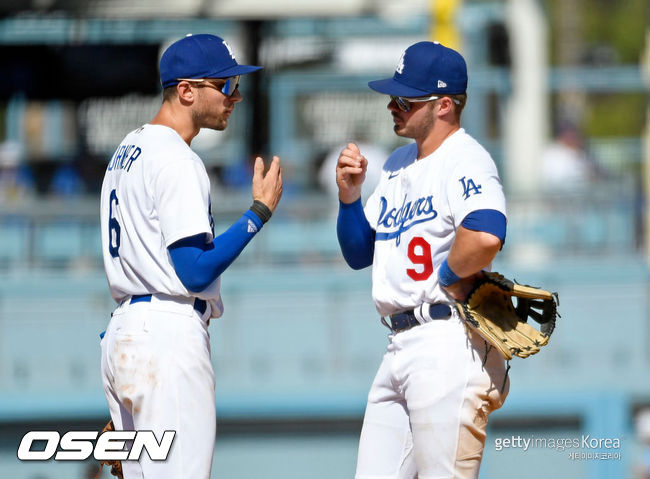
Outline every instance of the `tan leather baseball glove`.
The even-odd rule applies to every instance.
[[[554,330],[557,316],[558,296],[554,293],[534,287],[518,284],[495,272],[487,272],[478,280],[465,302],[456,301],[457,309],[469,328],[479,334],[499,351],[505,359],[509,360],[514,356],[525,358],[539,352],[541,347],[547,344]],[[531,317],[539,326],[538,330],[527,321]],[[513,298],[517,300],[516,307],[513,303]]]

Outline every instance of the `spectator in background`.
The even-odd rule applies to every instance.
[[[21,145],[15,142],[7,142],[0,143],[0,204],[23,200],[35,193],[35,183],[33,173],[27,164],[23,162],[23,153]]]
[[[584,149],[582,135],[575,125],[564,121],[559,125],[555,139],[546,149],[542,156],[542,184],[545,190],[562,191],[568,192],[585,188],[597,178],[597,168]]]
[[[49,189],[50,193],[60,197],[69,197],[81,195],[85,192],[85,187],[84,182],[79,172],[74,163],[64,163],[57,168],[51,180]]]

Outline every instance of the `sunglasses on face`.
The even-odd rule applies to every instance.
[[[228,96],[232,96],[237,88],[238,88],[240,75],[232,77],[227,78],[222,88],[221,87],[221,92]]]
[[[411,103],[433,101],[442,98],[442,96],[435,95],[427,97],[417,98],[408,98],[397,96],[392,96],[391,94],[390,99],[396,103],[400,110],[408,113],[411,109]],[[460,105],[460,101],[454,98],[451,98],[456,105]]]
[[[213,79],[194,79],[180,78],[176,80],[183,81],[201,83],[207,86],[211,86],[219,90],[225,95],[229,97],[233,95],[237,89],[239,84],[239,80],[240,76],[238,75],[233,77],[225,78],[225,84],[220,84],[214,83]]]

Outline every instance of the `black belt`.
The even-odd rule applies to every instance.
[[[425,304],[413,309],[394,314],[389,317],[390,321],[390,329],[395,333],[407,330],[411,328],[432,320],[447,319],[451,316],[451,309],[449,305],[440,303],[428,304],[428,310],[426,309],[427,305]],[[419,315],[423,320],[418,320]]]
[[[204,300],[195,297],[194,305],[194,309],[202,315],[204,314],[207,309],[207,302]],[[143,295],[134,295],[131,297],[130,304],[141,302],[151,302],[152,294],[145,294]]]

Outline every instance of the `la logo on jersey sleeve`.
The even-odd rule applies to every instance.
[[[461,178],[460,177],[459,182],[461,183],[463,191],[463,196],[466,201],[470,196],[481,194],[482,184],[476,185],[473,179],[469,178],[467,180],[465,176]]]

